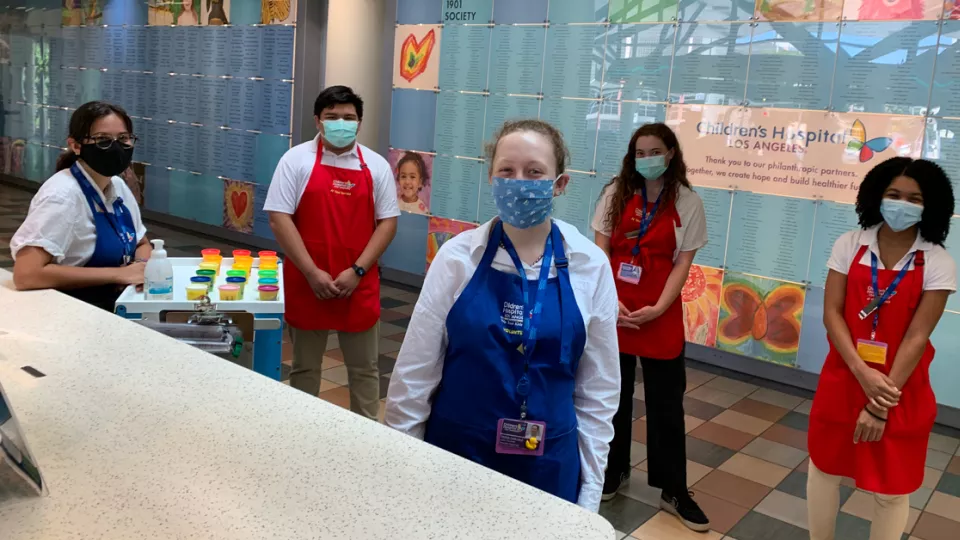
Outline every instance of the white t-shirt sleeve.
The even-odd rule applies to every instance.
[[[607,215],[614,190],[612,189],[612,185],[608,185],[602,191],[596,206],[592,223],[591,228],[595,231],[605,236],[612,237],[612,228],[607,222]]]
[[[699,250],[707,244],[708,236],[704,206],[702,201],[696,193],[691,191],[684,194],[682,201],[678,201],[682,224],[684,229],[682,239],[680,243],[680,251],[683,252]]]
[[[74,197],[63,197],[57,194],[44,194],[40,193],[31,203],[27,216],[11,240],[10,245],[11,254],[14,259],[22,248],[28,246],[39,247],[51,255],[56,263],[60,264],[77,239],[76,228],[78,219],[86,216],[85,210]]]
[[[827,264],[828,269],[847,275],[860,246],[860,229],[846,232],[838,238],[833,247],[829,258]]]
[[[278,212],[292,215],[296,213],[300,196],[309,178],[298,173],[291,156],[292,151],[288,151],[279,162],[272,178],[264,205],[264,211],[271,212]]]
[[[957,288],[957,274],[955,262],[948,252],[942,248],[938,247],[925,253],[927,259],[924,271],[924,290],[944,290],[952,292],[956,292]]]
[[[400,215],[400,211],[397,198],[395,179],[392,170],[387,162],[381,158],[384,163],[373,171],[374,193],[375,219],[380,220],[396,217]]]

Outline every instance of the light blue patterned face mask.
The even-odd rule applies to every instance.
[[[500,219],[505,223],[520,229],[526,229],[543,223],[551,214],[555,180],[548,179],[542,180],[507,179],[494,176],[492,190]]]

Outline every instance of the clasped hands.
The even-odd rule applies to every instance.
[[[897,405],[901,396],[901,392],[889,377],[877,370],[864,366],[856,376],[868,399],[868,403],[860,413],[854,434],[854,444],[861,442],[876,442],[881,439],[885,428],[889,410]]]
[[[638,329],[641,325],[653,320],[662,315],[665,309],[656,305],[643,307],[638,310],[630,312],[621,301],[619,304],[619,311],[617,324],[620,327],[631,329]]]
[[[349,297],[354,291],[359,284],[360,278],[352,268],[347,268],[334,279],[330,274],[325,271],[315,267],[312,271],[306,274],[306,278],[312,289],[317,297],[322,300],[326,300]]]

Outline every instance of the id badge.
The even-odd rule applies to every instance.
[[[496,452],[502,454],[542,456],[544,452],[546,424],[542,422],[510,419],[500,419],[498,423],[496,447]]]
[[[618,275],[619,280],[635,285],[639,283],[642,270],[639,266],[622,262],[619,268]]]
[[[886,343],[860,339],[857,343],[857,352],[861,359],[870,364],[885,365],[888,347]]]

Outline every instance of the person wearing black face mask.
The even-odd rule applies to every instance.
[[[55,289],[112,312],[115,301],[124,286],[143,284],[145,264],[150,255],[151,249],[134,195],[119,176],[130,166],[137,139],[133,134],[132,120],[122,108],[105,102],[89,102],[79,107],[72,115],[69,126],[68,149],[57,161],[57,172],[43,184],[31,202],[28,214],[11,241],[10,248],[15,262],[13,272],[14,284],[18,290]]]

